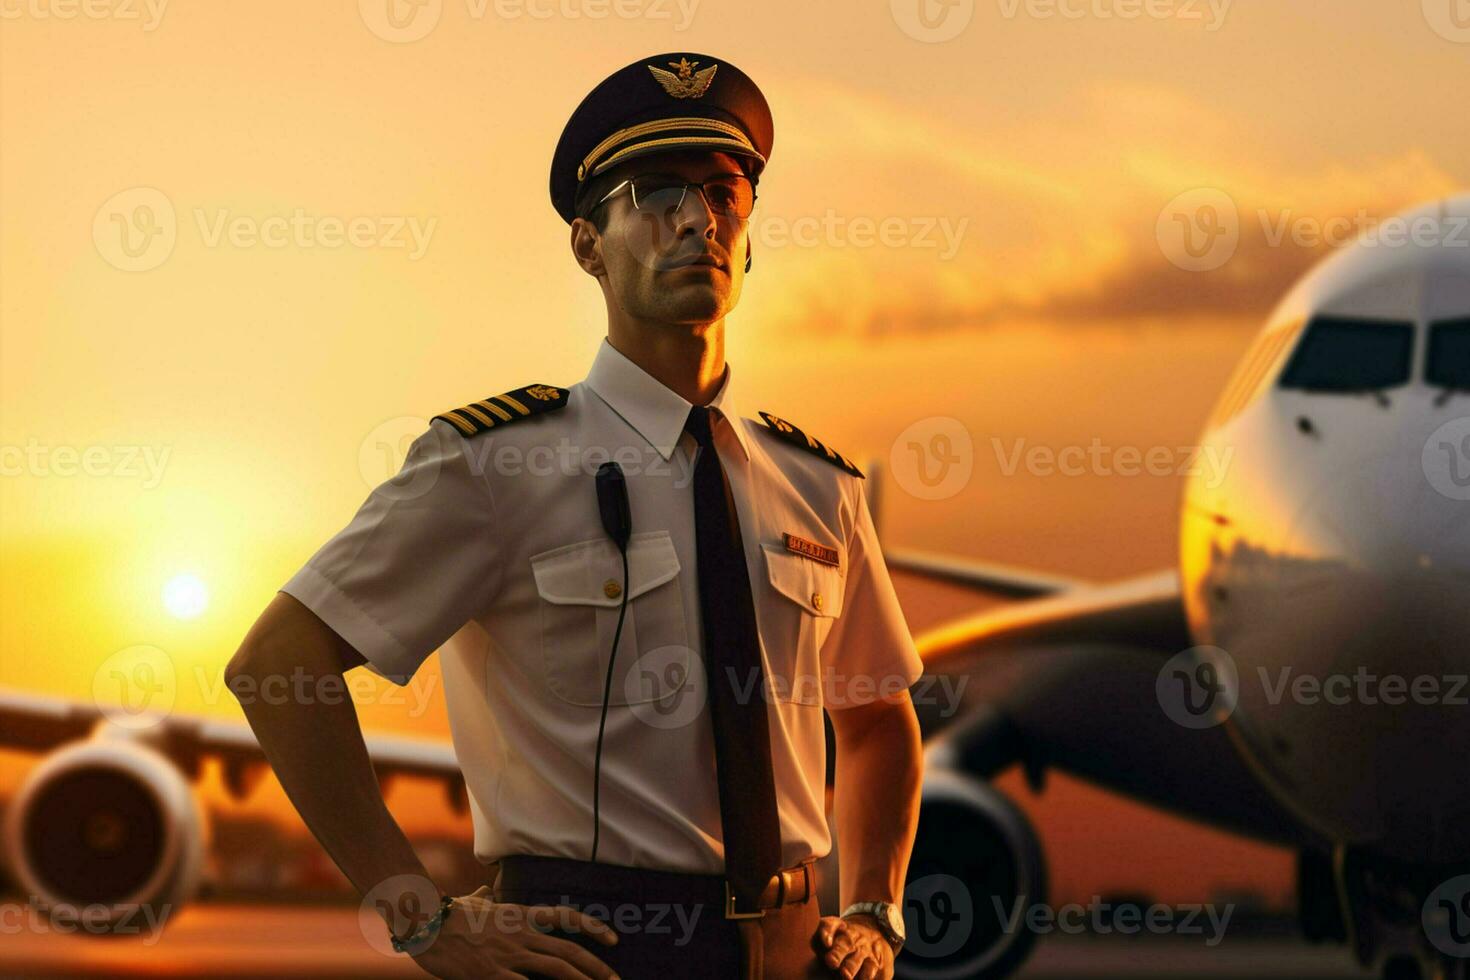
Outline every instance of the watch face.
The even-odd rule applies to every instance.
[[[905,938],[904,921],[900,906],[896,904],[888,904],[886,907],[886,919],[890,929],[901,940]]]

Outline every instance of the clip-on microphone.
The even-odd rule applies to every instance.
[[[600,762],[604,730],[617,647],[627,608],[629,584],[627,546],[631,533],[631,516],[626,479],[618,463],[609,461],[599,467],[595,478],[599,512],[603,527],[620,551],[622,558],[623,579],[619,615],[610,652],[599,724],[594,770],[594,834],[590,859],[595,862],[600,831],[599,793],[600,789]]]

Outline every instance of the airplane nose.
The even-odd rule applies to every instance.
[[[1253,726],[1263,758],[1294,779],[1302,797],[1344,834],[1420,860],[1470,845],[1470,785],[1450,775],[1470,749],[1470,504],[1432,486],[1416,450],[1358,461],[1331,474],[1300,507],[1286,546],[1274,563],[1275,595],[1270,608],[1274,696],[1257,699]]]

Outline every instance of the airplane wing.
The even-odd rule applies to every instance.
[[[1087,588],[1091,582],[1022,569],[1000,564],[982,562],[909,549],[884,549],[884,555],[888,569],[937,581],[963,586],[1007,598],[1025,599],[1052,595]]]
[[[1167,570],[1102,586],[1073,586],[1061,594],[1019,603],[954,621],[916,637],[916,643],[926,662],[957,655],[976,655],[988,648],[1023,643],[1049,644],[1070,641],[1102,642],[1114,639],[1164,650],[1166,658],[1192,645],[1182,605],[1177,571]]]
[[[140,739],[171,759],[190,779],[198,777],[203,759],[216,758],[222,763],[226,785],[237,798],[245,796],[269,767],[248,723],[189,715],[163,714],[136,728],[115,728],[122,734]],[[109,729],[110,724],[98,704],[0,689],[0,748],[42,753]],[[453,748],[448,742],[368,733],[363,737],[375,771],[382,785],[400,774],[441,780],[451,805],[459,812],[465,807],[465,787]]]

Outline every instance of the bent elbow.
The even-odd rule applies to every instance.
[[[247,644],[241,646],[225,666],[223,674],[226,688],[244,705],[253,691],[256,683],[257,653],[253,647]]]

